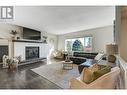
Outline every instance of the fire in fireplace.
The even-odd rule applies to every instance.
[[[25,48],[26,54],[25,53],[26,57],[26,60],[35,59],[35,58],[39,58],[39,47],[27,47]]]

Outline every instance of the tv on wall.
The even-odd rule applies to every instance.
[[[41,32],[36,30],[31,29],[29,28],[23,27],[23,37],[24,39],[35,40],[41,40]]]

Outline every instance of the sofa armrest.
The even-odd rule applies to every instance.
[[[69,86],[70,84],[70,89],[82,89],[87,88],[87,84],[86,84],[78,79],[77,77],[77,79],[73,78],[70,80]]]

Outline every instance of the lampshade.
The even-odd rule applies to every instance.
[[[106,45],[106,51],[107,55],[111,55],[118,54],[118,45],[114,44],[110,44]]]

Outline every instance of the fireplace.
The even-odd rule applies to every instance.
[[[26,60],[35,59],[35,58],[39,58],[39,47],[26,47],[25,50],[25,54],[26,52],[25,57],[26,55]]]
[[[0,45],[0,62],[2,62],[3,55],[8,55],[8,46],[6,45]]]

